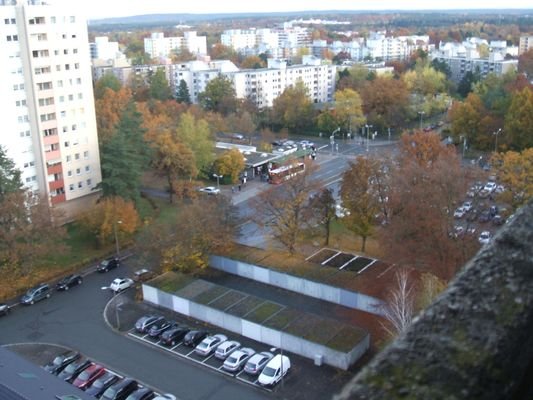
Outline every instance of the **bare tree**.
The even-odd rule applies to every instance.
[[[309,198],[311,191],[315,188],[315,184],[310,180],[310,174],[313,169],[309,163],[307,163],[304,172],[292,177],[281,185],[281,187],[273,186],[269,189],[263,192],[253,200],[252,206],[255,210],[253,218],[255,223],[261,227],[270,229],[270,233],[272,237],[280,242],[291,254],[294,253],[297,240],[300,233],[303,228],[306,214],[305,210],[309,207]]]
[[[395,285],[390,292],[383,309],[384,316],[390,324],[382,324],[383,328],[393,337],[397,336],[408,328],[412,321],[414,314],[414,287],[409,277],[409,271],[403,268],[395,272]]]

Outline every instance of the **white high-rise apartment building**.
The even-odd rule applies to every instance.
[[[533,48],[533,36],[530,35],[520,36],[519,47],[519,53],[520,55],[527,52],[528,50]]]
[[[101,180],[100,162],[93,93],[86,21],[81,17],[64,9],[45,4],[37,0],[0,0],[0,118],[2,125],[0,144],[7,150],[7,154],[22,172],[23,183],[32,190],[47,197],[52,205],[64,208],[68,216],[74,214],[96,197],[95,187]]]
[[[203,55],[207,54],[207,45],[206,36],[197,36],[197,32],[193,31],[184,32],[184,37],[164,37],[164,33],[158,32],[152,33],[150,37],[144,39],[144,46],[145,52],[149,54],[151,58],[165,58],[170,56],[174,50],[179,53],[180,49],[185,48],[193,54]]]

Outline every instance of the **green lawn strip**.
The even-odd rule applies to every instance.
[[[215,285],[202,279],[197,279],[192,282],[175,293],[179,296],[190,300],[196,297],[212,288]]]
[[[352,350],[355,346],[363,340],[368,333],[362,329],[349,325],[343,324],[342,328],[337,333],[333,338],[326,343],[327,346],[335,350],[343,352],[348,352]]]
[[[251,322],[262,323],[267,319],[282,309],[283,307],[282,305],[268,301],[264,301],[261,305],[254,309],[244,316],[244,319],[251,321]]]
[[[191,300],[197,303],[203,304],[206,305],[213,301],[215,299],[225,294],[230,289],[220,286],[216,285],[211,288],[200,294]]]
[[[233,290],[229,290],[227,293],[208,304],[210,308],[211,307],[224,311],[228,308],[248,297],[248,295],[244,293]]]
[[[246,298],[238,303],[232,306],[225,311],[228,313],[239,317],[243,317],[252,310],[259,306],[264,300],[254,296],[250,296]]]
[[[294,309],[289,308],[285,308],[279,312],[268,319],[263,321],[263,325],[264,325],[273,329],[279,330],[283,330],[287,325],[300,316],[301,312]],[[245,317],[248,319],[248,316]]]
[[[324,345],[336,335],[341,328],[338,321],[334,321],[311,314],[307,313],[303,313],[299,318],[294,320],[285,328],[285,332],[301,337],[312,342]]]
[[[157,288],[165,292],[173,294],[177,292],[181,289],[193,282],[195,278],[190,276],[178,273],[172,272],[168,272],[155,278],[149,282],[149,285]]]

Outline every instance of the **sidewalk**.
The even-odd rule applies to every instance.
[[[232,199],[232,203],[236,205],[246,201],[256,196],[260,193],[266,190],[271,186],[268,182],[262,181],[257,176],[255,179],[251,179],[247,181],[245,185],[241,185],[241,190],[238,189],[238,185],[234,185],[234,191],[232,194],[231,186],[226,187],[221,189],[222,193],[223,193]]]

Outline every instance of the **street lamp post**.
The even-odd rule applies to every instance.
[[[122,221],[118,220],[119,221],[115,221],[113,225],[114,234],[116,250],[116,254],[117,258],[120,258],[120,251],[118,238],[117,229],[117,224],[122,224]]]
[[[420,130],[422,130],[422,121],[423,115],[426,113],[423,111],[418,111],[418,113],[420,116]]]
[[[219,182],[223,177],[223,175],[221,175],[213,174],[213,178],[214,176],[217,180],[217,187],[219,190],[220,186]]]
[[[498,144],[498,137],[499,135],[502,131],[501,127],[500,129],[499,129],[495,132],[493,132],[493,134],[495,137],[495,145],[494,152],[497,152]]]
[[[280,383],[282,388],[283,388],[284,370],[283,372],[283,350],[280,346],[279,351],[280,349],[281,361],[281,370],[280,368],[281,375],[281,379]],[[275,347],[273,347],[269,350],[274,353],[275,352],[279,349]]]
[[[371,127],[372,129],[373,125],[370,125],[366,124],[365,126],[367,131],[367,135],[366,150],[368,153],[369,149],[369,139],[370,137],[369,132]]]
[[[333,131],[330,137],[331,151],[332,155],[334,151],[335,138],[335,134],[340,131],[340,127],[339,127]]]

